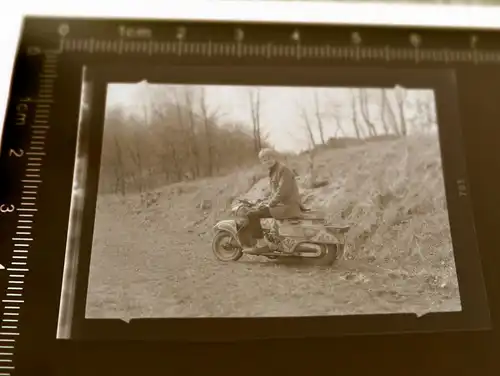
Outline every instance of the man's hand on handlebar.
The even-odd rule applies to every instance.
[[[260,209],[265,207],[268,206],[267,200],[261,199],[262,200],[258,200],[256,204],[257,208]]]

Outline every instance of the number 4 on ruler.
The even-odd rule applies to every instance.
[[[0,270],[6,269],[5,268],[1,263],[0,265]]]

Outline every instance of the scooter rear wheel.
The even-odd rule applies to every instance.
[[[342,256],[343,245],[335,244],[321,244],[322,250],[323,255],[319,257],[303,257],[297,256],[283,257],[284,260],[289,261],[296,261],[304,265],[315,266],[322,266],[327,267],[331,266],[337,262]]]
[[[326,245],[323,245],[324,249],[324,255],[318,258],[309,260],[315,265],[322,266],[330,266],[337,262],[342,255],[342,251],[343,245],[337,244],[330,244]]]

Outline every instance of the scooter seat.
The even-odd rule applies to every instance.
[[[325,226],[328,228],[338,232],[339,233],[345,233],[349,231],[351,227],[350,225],[327,225],[329,226]]]
[[[297,219],[310,219],[323,220],[325,219],[325,215],[323,212],[319,211],[309,210],[311,211],[306,211],[301,213],[300,217]]]

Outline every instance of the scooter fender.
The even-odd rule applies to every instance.
[[[318,243],[329,244],[343,244],[345,240],[343,234],[335,234],[335,235],[325,230],[320,231],[315,235],[309,239],[310,241]]]
[[[221,231],[226,231],[230,233],[239,244],[241,246],[238,236],[238,232],[236,222],[235,220],[229,220],[222,220],[217,223],[213,228],[214,232],[217,233]]]
[[[214,225],[213,229],[216,233],[220,231],[226,231],[232,234],[233,236],[237,236],[237,230],[236,221],[232,220],[222,220],[220,221]]]

